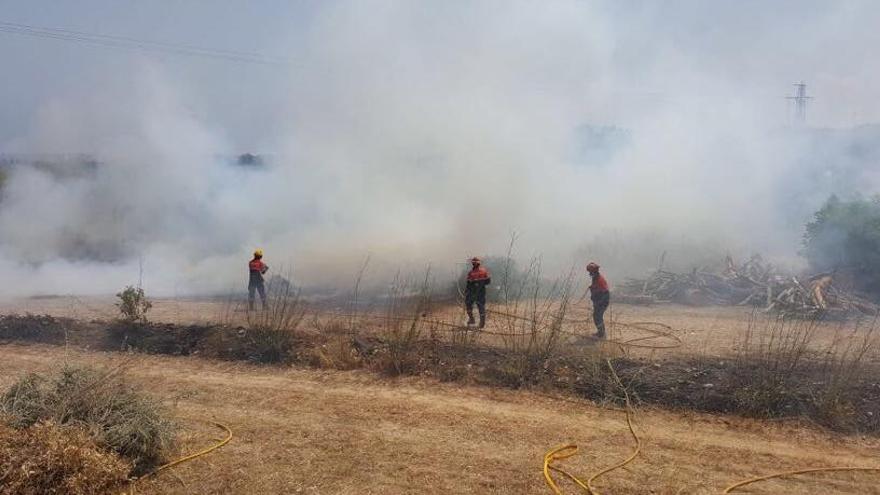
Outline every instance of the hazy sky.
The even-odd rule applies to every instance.
[[[713,105],[724,99],[738,100],[744,95],[784,123],[793,82],[804,80],[817,98],[809,103],[809,121],[821,126],[844,126],[880,120],[880,102],[875,93],[880,84],[880,63],[873,50],[880,45],[880,2],[803,0],[680,1],[532,2],[351,2],[230,1],[226,0],[126,2],[107,0],[53,1],[0,1],[0,21],[253,53],[290,59],[288,68],[101,47],[78,43],[0,33],[0,56],[4,69],[4,90],[0,96],[0,144],[21,136],[39,110],[52,102],[126,77],[137,63],[147,61],[160,65],[168,78],[184,89],[187,108],[229,137],[236,149],[273,147],[286,118],[289,85],[315,66],[301,62],[315,53],[328,30],[347,28],[346,10],[356,10],[366,26],[397,11],[408,11],[414,28],[399,33],[339,32],[340,37],[355,36],[370,61],[393,76],[396,56],[424,43],[456,46],[466,58],[490,45],[492,54],[569,59],[572,65],[591,63],[586,56],[607,57],[604,74],[579,73],[572,67],[572,85],[581,84],[586,95],[593,86],[613,81],[615,87],[602,86],[602,101],[584,99],[584,120],[624,124],[659,102],[687,107]],[[532,12],[568,10],[572,21],[597,34],[593,41],[602,47],[559,44],[568,51],[545,53],[524,51],[542,18]],[[493,37],[482,21],[496,15],[499,21],[521,22],[508,27],[514,35]],[[529,17],[508,16],[515,11],[530,12]],[[553,36],[552,27],[539,35]],[[384,43],[397,35],[396,43]]]

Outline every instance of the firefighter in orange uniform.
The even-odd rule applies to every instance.
[[[475,324],[473,309],[475,303],[479,313],[479,328],[484,328],[486,319],[486,288],[491,282],[491,277],[489,271],[481,266],[481,260],[475,257],[470,260],[473,268],[467,273],[465,299],[466,309],[468,316],[468,325],[470,326]]]
[[[604,320],[604,314],[610,303],[610,294],[608,282],[603,275],[599,273],[599,265],[594,262],[589,262],[586,268],[591,278],[590,293],[593,306],[593,318],[597,331],[594,337],[599,338],[605,338],[606,334]]]
[[[255,292],[259,292],[260,298],[262,303],[262,307],[265,311],[267,305],[266,295],[263,275],[267,272],[268,266],[262,261],[263,253],[263,249],[256,249],[252,260],[248,262],[249,272],[248,297],[249,305],[249,310],[254,310]]]

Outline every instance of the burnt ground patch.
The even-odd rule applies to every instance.
[[[189,325],[183,326],[164,323],[121,322],[111,323],[107,328],[107,338],[104,343],[107,350],[123,350],[130,349],[153,354],[161,354],[187,356],[199,352],[202,344],[210,333],[217,331],[214,326],[198,325]]]
[[[53,344],[62,344],[66,341],[67,333],[77,324],[74,320],[63,318],[57,318],[46,315],[29,315],[24,316],[12,315],[6,315],[0,316],[0,341],[24,341]]]

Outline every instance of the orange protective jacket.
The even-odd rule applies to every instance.
[[[466,299],[469,300],[485,301],[486,295],[486,288],[491,282],[491,277],[489,271],[481,266],[479,266],[469,271],[467,275],[466,292]]]
[[[589,287],[590,291],[591,299],[593,302],[594,306],[607,306],[610,300],[609,286],[607,281],[604,276],[600,274],[596,274],[596,276],[591,276],[592,282]]]
[[[268,270],[268,266],[260,259],[254,258],[248,263],[249,271],[249,284],[259,284],[263,283],[263,274]]]

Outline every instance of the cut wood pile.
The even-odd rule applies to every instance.
[[[833,274],[825,273],[804,277],[795,276],[778,272],[772,264],[763,262],[760,256],[756,255],[739,266],[728,255],[725,268],[719,274],[705,269],[695,269],[689,273],[676,273],[660,269],[643,279],[628,278],[619,288],[621,301],[640,301],[644,303],[674,302],[692,305],[743,305],[762,306],[768,311],[774,310],[787,314],[809,316],[821,313],[844,317],[860,314],[877,315],[880,308],[868,300],[837,286]]]

